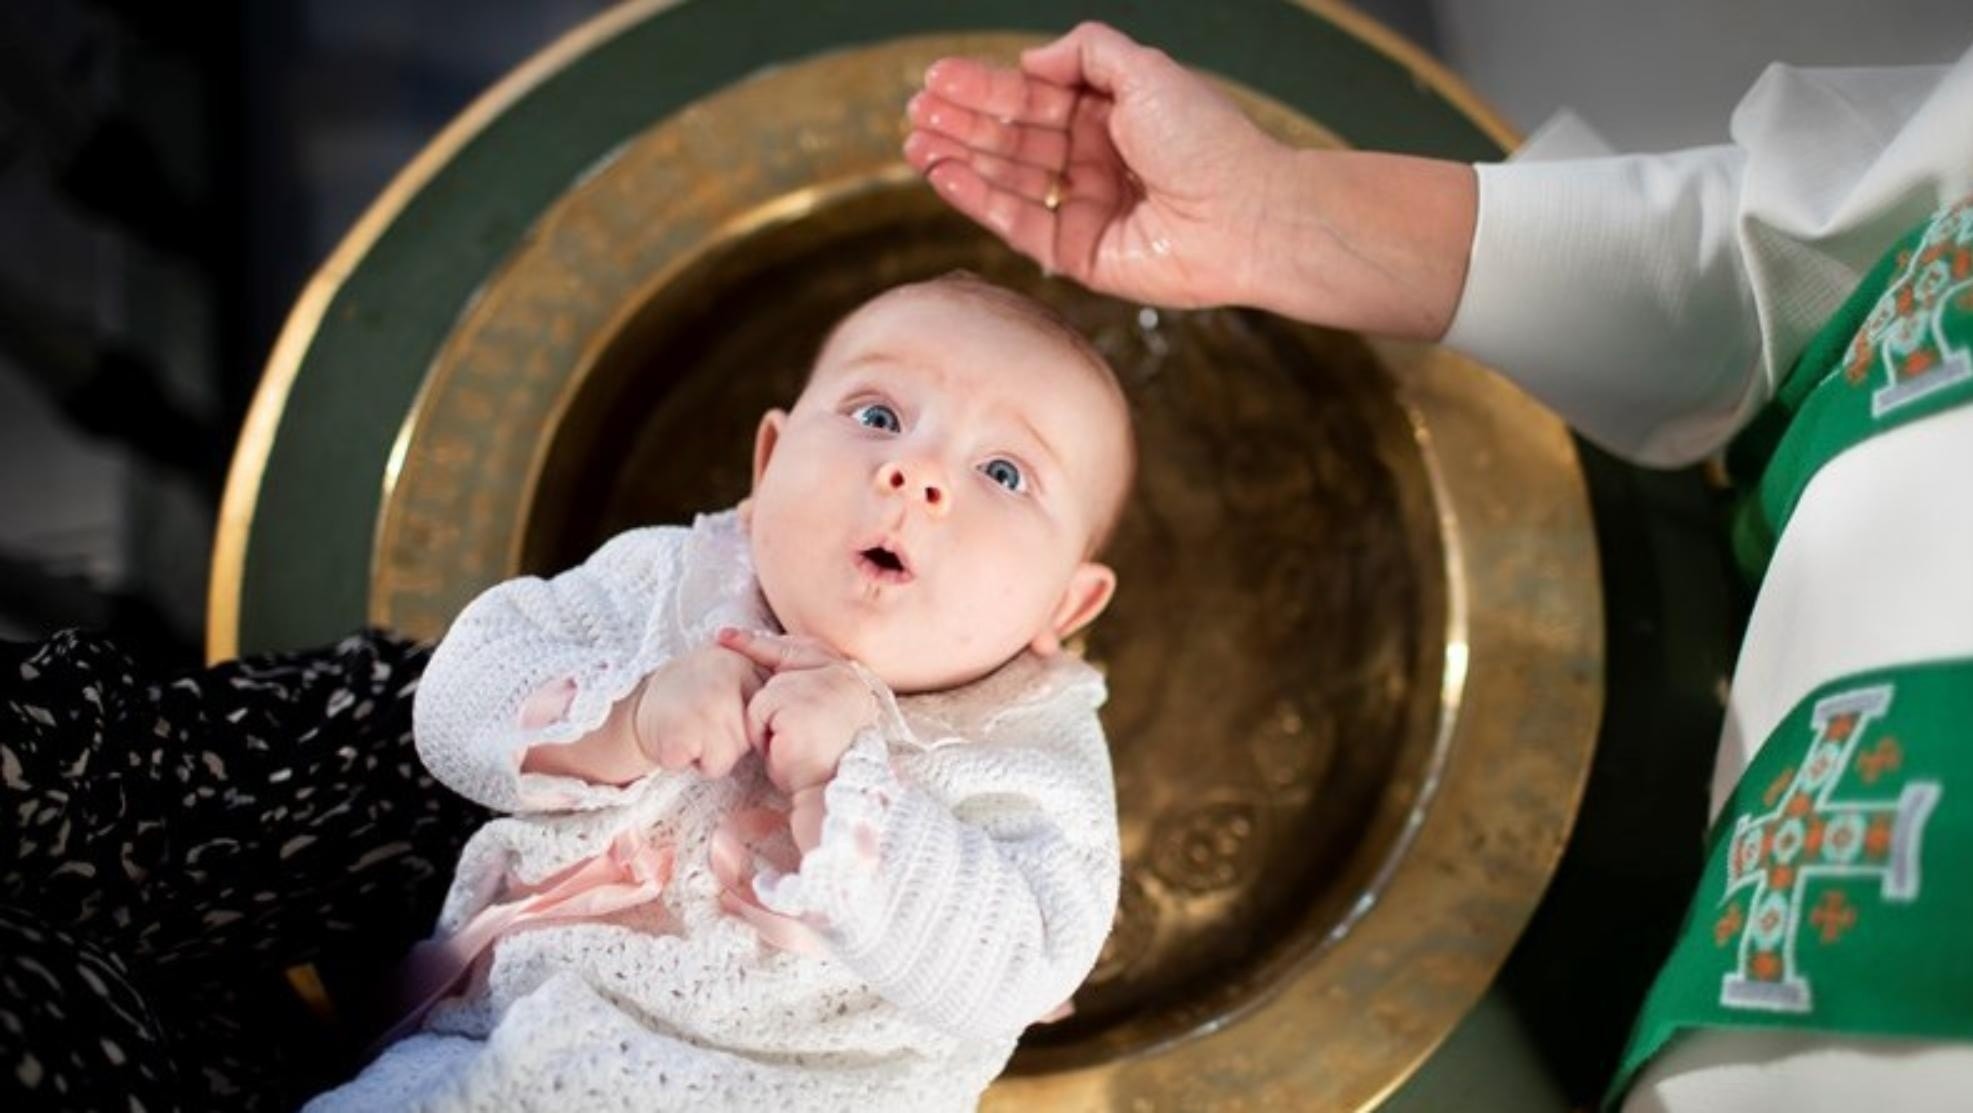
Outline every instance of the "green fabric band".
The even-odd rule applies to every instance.
[[[1774,403],[1737,440],[1730,454],[1736,474],[1762,473],[1758,484],[1737,509],[1732,528],[1735,557],[1751,582],[1757,582],[1805,488],[1823,465],[1869,437],[1973,400],[1973,197],[1941,211],[1892,247],[1808,346],[1783,383]]]
[[[1965,925],[1973,922],[1973,886],[1967,880],[1973,845],[1973,659],[1874,670],[1825,685],[1800,702],[1773,732],[1744,774],[1711,833],[1707,864],[1694,904],[1634,1028],[1608,1099],[1614,1104],[1646,1062],[1682,1031],[1702,1027],[1806,1029],[1868,1035],[1973,1039],[1973,947],[1967,946]]]

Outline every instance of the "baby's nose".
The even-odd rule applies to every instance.
[[[893,461],[883,465],[876,475],[876,485],[882,494],[900,494],[920,501],[928,514],[936,518],[943,518],[950,508],[950,496],[934,466]]]

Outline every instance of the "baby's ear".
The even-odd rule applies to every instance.
[[[1100,615],[1114,594],[1117,579],[1114,571],[1106,565],[1094,562],[1082,562],[1072,573],[1048,627],[1030,643],[1030,648],[1044,656],[1059,652],[1062,642]]]
[[[753,458],[752,489],[757,491],[762,477],[787,419],[786,411],[772,408],[764,414],[758,426]]]

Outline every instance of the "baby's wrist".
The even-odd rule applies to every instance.
[[[787,786],[786,792],[791,804],[797,804],[811,800],[819,799],[834,778],[834,767],[819,775]]]
[[[623,734],[627,741],[627,749],[630,754],[649,769],[658,767],[657,739],[647,738],[642,724],[645,718],[644,701],[649,697],[652,675],[646,674],[619,703],[619,707],[627,709]]]
[[[799,851],[805,854],[820,843],[823,822],[826,817],[826,792],[833,777],[797,790],[790,794],[791,807],[789,817],[790,832]]]

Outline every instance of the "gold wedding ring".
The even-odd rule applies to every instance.
[[[1064,181],[1063,174],[1054,174],[1051,178],[1049,187],[1042,200],[1044,207],[1052,213],[1058,210],[1061,204]]]

